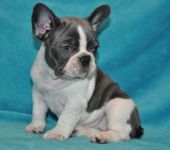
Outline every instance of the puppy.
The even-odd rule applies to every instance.
[[[31,74],[33,85],[32,95],[33,103],[32,122],[26,127],[26,131],[36,133],[42,132],[46,126],[46,114],[49,108],[58,118],[57,125],[51,130],[46,132],[43,136],[46,139],[64,140],[72,136],[88,136],[93,143],[104,143],[114,141],[128,140],[132,138],[139,138],[143,133],[137,108],[134,103],[126,93],[121,90],[118,84],[112,81],[112,79],[99,69],[96,65],[95,61],[97,48],[100,46],[96,36],[96,33],[100,25],[109,15],[111,11],[109,5],[103,5],[94,10],[89,16],[83,19],[72,17],[60,18],[53,13],[48,7],[43,4],[39,3],[34,6],[32,17],[32,26],[34,35],[43,42],[32,67]]]

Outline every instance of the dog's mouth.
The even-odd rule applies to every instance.
[[[73,75],[68,74],[66,71],[62,71],[56,70],[55,71],[56,80],[58,78],[70,80],[77,79],[83,79],[87,77],[88,76],[88,72],[84,72]]]

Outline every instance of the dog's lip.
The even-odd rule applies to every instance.
[[[79,78],[83,78],[87,76],[87,73],[83,73],[78,75]]]
[[[55,75],[54,76],[50,76],[55,80],[57,80],[59,77]]]
[[[63,73],[64,74],[56,75],[56,78],[54,79],[59,79],[57,78],[70,80],[78,79],[82,79],[86,78],[88,74],[87,73],[83,73],[75,76],[70,76],[66,75]]]

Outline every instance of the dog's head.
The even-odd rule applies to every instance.
[[[39,3],[34,6],[32,17],[32,24],[33,32],[37,38],[43,41],[45,48],[45,59],[49,67],[54,71],[56,76],[63,78],[83,78],[92,75],[94,72],[96,67],[95,63],[96,51],[99,44],[96,38],[96,33],[99,26],[110,14],[110,7],[107,5],[103,5],[94,10],[91,15],[83,19],[72,17],[60,18],[57,16],[46,6],[43,4]]]

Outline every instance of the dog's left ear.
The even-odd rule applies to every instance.
[[[91,24],[94,30],[97,31],[97,30],[100,25],[109,15],[111,11],[111,9],[109,5],[102,5],[100,6],[94,10],[91,14],[91,15],[84,19],[88,20]]]

